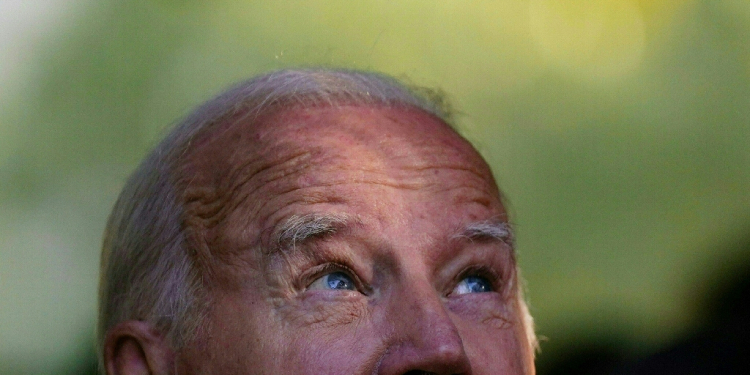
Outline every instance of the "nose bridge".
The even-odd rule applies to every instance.
[[[396,306],[390,307],[403,315],[393,315],[394,316],[401,316],[402,332],[410,334],[413,342],[428,344],[435,341],[441,342],[451,340],[460,340],[457,330],[443,303],[442,298],[432,286],[426,282],[412,281],[406,282],[395,301]]]
[[[470,374],[470,367],[460,334],[444,304],[441,296],[431,283],[427,280],[406,276],[393,290],[389,301],[385,324],[389,325],[391,335],[387,352],[381,363],[379,374],[402,374],[411,371],[422,371],[438,374]]]

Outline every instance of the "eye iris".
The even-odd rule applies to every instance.
[[[481,277],[473,276],[469,276],[464,279],[466,284],[466,289],[468,293],[480,293],[487,292],[491,291],[491,287],[488,281]]]
[[[355,288],[352,281],[346,274],[339,272],[329,274],[326,278],[326,282],[327,286],[331,289],[338,290],[354,290]]]

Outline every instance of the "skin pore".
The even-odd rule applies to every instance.
[[[504,209],[490,170],[473,148],[440,120],[417,109],[353,106],[290,109],[271,114],[254,126],[241,122],[226,125],[196,140],[180,173],[189,230],[209,301],[200,333],[192,344],[174,354],[173,371],[179,374],[399,374],[410,373],[459,374],[533,374],[533,360],[517,304],[515,262]]]

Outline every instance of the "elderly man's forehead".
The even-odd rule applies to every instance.
[[[314,186],[331,186],[348,182],[371,182],[413,189],[440,189],[445,183],[471,186],[489,201],[498,200],[499,193],[489,168],[472,146],[441,120],[419,109],[396,107],[339,106],[332,107],[292,108],[250,121],[242,119],[216,127],[213,132],[197,139],[185,155],[176,177],[191,227],[211,229],[239,209],[247,220],[264,220],[261,212],[271,201],[276,202],[284,192]],[[336,199],[329,188],[325,199]],[[304,199],[324,199],[315,195]]]
[[[442,134],[456,136],[458,135],[441,119],[418,108],[403,106],[366,105],[340,105],[334,106],[294,107],[284,110],[276,111],[259,119],[257,128],[261,133],[272,137],[280,132],[312,130],[327,134],[344,131],[361,134],[371,137],[374,133],[380,137],[386,137],[397,134],[408,136],[424,136],[426,131],[431,131],[435,135]],[[385,119],[389,121],[373,121],[374,118],[378,120]],[[367,125],[363,127],[356,126],[359,124]]]
[[[272,111],[251,121],[245,117],[231,119],[195,139],[186,155],[185,161],[192,173],[212,171],[222,173],[228,169],[246,167],[248,163],[282,161],[303,156],[307,152],[318,155],[328,152],[329,156],[344,156],[359,153],[370,154],[374,158],[402,159],[409,160],[418,149],[422,155],[439,155],[442,160],[449,160],[477,167],[477,173],[490,175],[489,169],[474,148],[442,120],[417,108],[374,106],[344,106],[300,108],[296,107]]]
[[[464,141],[452,128],[441,119],[419,108],[403,106],[392,107],[383,105],[343,105],[337,105],[304,107],[299,105],[284,107],[277,106],[259,115],[240,114],[222,120],[220,124],[199,134],[191,145],[191,150],[200,152],[203,147],[228,138],[251,140],[257,146],[295,139],[295,136],[307,132],[315,132],[315,138],[321,139],[332,134],[345,132],[355,135],[360,134],[364,139],[387,138],[394,135],[423,139],[427,133],[433,139],[439,135],[454,140]],[[373,117],[384,117],[390,122],[371,122]],[[365,122],[367,126],[363,127],[354,126],[361,122]],[[312,140],[309,136],[305,140]]]

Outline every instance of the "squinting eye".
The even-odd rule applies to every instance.
[[[307,289],[310,290],[356,290],[355,284],[351,277],[342,272],[331,272],[313,281]]]
[[[472,293],[478,293],[491,292],[492,288],[491,283],[486,279],[482,277],[476,276],[468,276],[463,278],[453,290],[452,294],[457,295]]]

